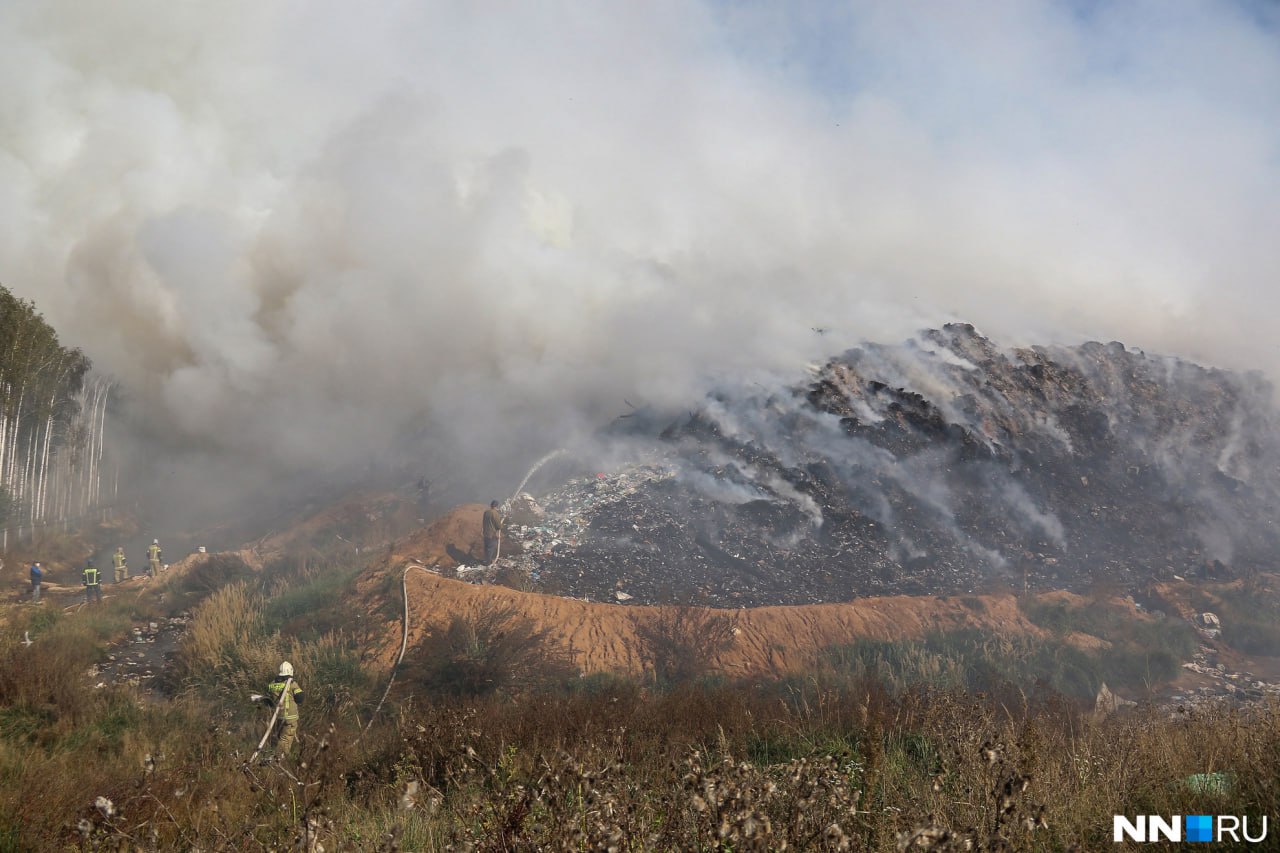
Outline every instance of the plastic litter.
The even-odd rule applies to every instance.
[[[1224,795],[1229,793],[1232,786],[1232,779],[1229,773],[1221,772],[1212,772],[1210,773],[1198,773],[1187,776],[1184,781],[1185,786],[1197,794],[1218,795]]]

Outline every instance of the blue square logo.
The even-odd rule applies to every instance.
[[[1189,842],[1213,842],[1213,817],[1208,815],[1186,815],[1184,821],[1184,841]]]

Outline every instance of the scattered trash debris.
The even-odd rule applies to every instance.
[[[1095,698],[1094,713],[1098,716],[1108,716],[1122,709],[1136,706],[1136,702],[1119,697],[1111,691],[1105,682],[1103,681]]]
[[[1217,650],[1208,646],[1201,646],[1191,660],[1181,664],[1184,669],[1204,677],[1208,682],[1196,688],[1173,693],[1163,704],[1175,714],[1225,703],[1235,705],[1249,704],[1280,699],[1280,685],[1265,681],[1250,671],[1235,671],[1215,659],[1220,655]]]
[[[1184,783],[1188,789],[1198,794],[1217,795],[1225,795],[1229,793],[1232,786],[1232,780],[1229,774],[1222,772],[1213,772],[1209,773],[1199,773],[1190,775],[1185,778]]]
[[[94,803],[95,807],[105,819],[109,819],[116,815],[116,810],[112,801],[104,796],[98,796]]]
[[[108,654],[105,661],[90,667],[87,677],[97,680],[96,689],[118,684],[133,684],[140,688],[144,696],[154,698],[163,694],[162,686],[158,684],[156,676],[170,666],[189,619],[188,613],[140,626],[135,626],[124,643]]]

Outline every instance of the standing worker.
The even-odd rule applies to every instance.
[[[151,577],[154,578],[158,576],[161,565],[161,549],[158,543],[158,539],[153,539],[153,543],[148,548],[149,572]]]
[[[506,521],[498,511],[498,502],[494,499],[483,515],[482,526],[482,531],[484,546],[484,561],[486,565],[493,565],[498,556],[501,534]]]
[[[267,700],[279,709],[277,725],[278,735],[275,754],[277,758],[286,758],[295,741],[298,722],[298,706],[304,699],[302,688],[293,680],[294,671],[291,662],[285,661],[280,664],[277,677],[269,682]]]
[[[85,589],[85,605],[95,601],[100,604],[102,599],[99,571],[95,566],[93,559],[89,558],[83,573],[83,582]]]
[[[116,583],[128,579],[129,575],[127,565],[127,561],[124,552],[123,546],[118,546],[116,551],[113,555],[114,579]]]
[[[431,480],[424,475],[417,482],[417,506],[419,514],[419,520],[425,522],[430,504]]]
[[[30,576],[32,588],[32,603],[36,604],[40,603],[41,586],[44,573],[40,563],[37,561],[32,564],[30,571]]]

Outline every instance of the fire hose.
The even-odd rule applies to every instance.
[[[372,713],[368,722],[361,732],[360,737],[371,727],[373,722],[386,700],[395,681],[400,666],[406,653],[409,628],[409,601],[407,591],[407,575],[410,569],[417,568],[425,572],[431,573],[428,568],[416,563],[407,564],[402,573],[402,595],[403,603],[402,626],[402,644],[395,663],[392,668],[390,677],[386,688],[379,702]]]

